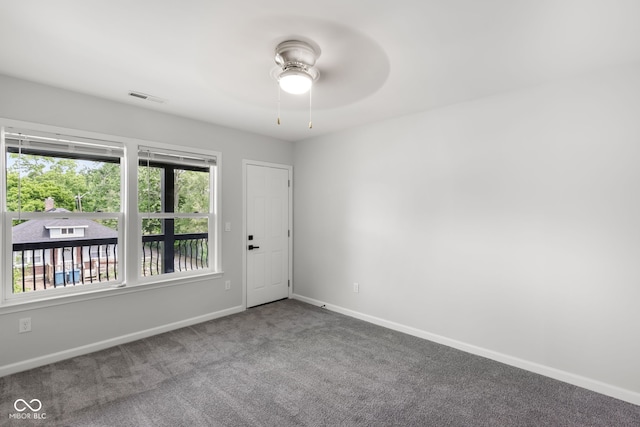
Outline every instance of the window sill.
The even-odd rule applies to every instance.
[[[164,278],[157,280],[142,281],[133,285],[120,284],[79,293],[51,296],[44,298],[35,299],[11,300],[4,301],[0,306],[0,315],[38,309],[67,304],[72,304],[90,300],[117,296],[137,292],[143,292],[166,287],[179,286],[183,286],[185,281],[194,282],[198,282],[221,278],[225,272],[220,271],[176,277]]]

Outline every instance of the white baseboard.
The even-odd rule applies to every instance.
[[[411,327],[327,303],[293,293],[292,298],[342,314],[384,327],[461,350],[465,352],[483,357],[558,380],[602,394],[622,400],[640,406],[640,393],[625,389],[585,377],[494,351],[459,341]]]
[[[128,334],[70,349],[22,361],[7,365],[0,366],[0,377],[35,368],[52,363],[98,351],[115,346],[156,335],[207,321],[241,312],[246,309],[242,306],[238,306],[223,310],[148,329]]]

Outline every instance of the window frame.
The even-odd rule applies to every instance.
[[[152,218],[159,219],[208,218],[208,241],[207,246],[208,254],[214,254],[208,257],[208,267],[189,271],[176,271],[147,276],[142,275],[142,257],[138,256],[137,270],[138,274],[136,281],[142,284],[152,283],[160,281],[170,280],[176,277],[184,277],[197,276],[209,273],[221,273],[220,262],[220,221],[218,213],[220,191],[219,187],[220,153],[204,150],[200,150],[189,147],[185,152],[177,152],[172,146],[157,143],[152,147],[147,144],[138,145],[136,155],[136,170],[145,159],[142,153],[151,149],[157,154],[161,152],[175,157],[201,157],[209,160],[213,160],[213,164],[207,164],[209,171],[209,212],[203,213],[157,212],[150,212],[140,211],[138,203],[136,198],[137,226],[139,230],[138,253],[142,256],[143,244],[142,220]],[[150,161],[153,167],[173,166],[180,169],[180,161]],[[140,190],[137,185],[140,181],[136,175],[136,190],[135,195],[137,199]]]
[[[41,212],[9,211],[6,192],[7,152],[15,152],[15,142],[8,143],[7,132],[23,134],[30,141],[23,146],[22,152],[27,155],[45,155],[57,158],[75,158],[81,160],[97,160],[117,162],[120,166],[120,189],[125,188],[125,149],[124,145],[110,138],[98,137],[88,137],[70,129],[62,131],[45,126],[34,126],[26,123],[6,124],[3,119],[0,123],[2,160],[2,195],[1,200],[3,228],[6,238],[0,252],[1,260],[5,274],[2,278],[2,289],[0,306],[25,303],[41,300],[47,300],[63,296],[81,294],[122,285],[125,268],[121,261],[124,255],[124,215],[122,193],[119,202],[119,210],[112,212],[71,212],[67,211]],[[114,279],[99,283],[91,283],[91,286],[75,286],[75,278],[72,286],[68,286],[58,287],[56,281],[46,289],[36,291],[13,293],[13,255],[12,226],[14,220],[44,220],[62,219],[83,220],[110,219],[118,221],[117,240],[117,256],[118,262],[115,267]],[[74,240],[75,233],[62,234],[62,230],[75,230],[71,227],[52,227],[61,233],[50,239],[51,242],[70,240]],[[77,260],[72,255],[70,260],[63,260],[64,266],[62,272],[70,265],[71,275],[77,277],[75,272]],[[69,253],[69,247],[55,248],[55,253]],[[107,154],[113,150],[115,154]]]
[[[142,231],[141,222],[143,213],[138,213],[138,147],[142,145],[160,150],[173,150],[179,145],[110,135],[0,118],[0,149],[2,153],[0,160],[0,210],[0,241],[5,242],[0,248],[0,264],[5,273],[0,276],[0,313],[9,312],[99,298],[110,295],[148,290],[168,286],[179,286],[185,283],[185,279],[192,281],[208,280],[222,276],[221,259],[221,219],[219,214],[221,195],[221,174],[222,152],[189,146],[184,152],[215,158],[216,163],[210,170],[210,213],[208,235],[208,268],[144,277],[140,275],[142,260]],[[123,148],[120,171],[121,177],[120,213],[98,213],[77,212],[65,213],[65,217],[96,219],[117,217],[119,225],[117,253],[120,272],[117,281],[107,282],[103,285],[94,283],[81,286],[74,286],[44,291],[36,291],[23,294],[13,294],[12,287],[13,248],[12,243],[12,221],[14,213],[7,211],[6,176],[6,155],[5,128],[19,128],[31,131],[66,135],[80,138],[95,139],[116,144]],[[37,213],[21,212],[21,219],[37,218]]]

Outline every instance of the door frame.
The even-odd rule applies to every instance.
[[[242,161],[242,181],[243,185],[242,192],[242,248],[242,306],[245,311],[247,308],[247,213],[247,165],[258,166],[275,168],[287,170],[288,174],[288,228],[290,232],[288,238],[288,298],[292,298],[293,290],[293,205],[292,201],[293,195],[293,166],[289,165],[244,159]]]

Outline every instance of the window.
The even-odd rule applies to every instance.
[[[38,265],[42,265],[43,254],[43,250],[25,250],[21,251],[15,251],[13,255],[14,259],[14,265],[26,264],[28,266],[32,264]]]
[[[2,291],[1,305],[68,294],[84,293],[110,287],[148,285],[176,277],[219,272],[217,197],[219,154],[204,151],[182,152],[166,149],[163,144],[138,145],[137,141],[123,138],[106,138],[83,132],[66,131],[62,134],[39,125],[32,131],[27,124],[0,119],[1,145],[0,167],[4,172],[0,179],[0,198],[4,224],[1,229]]]
[[[89,249],[89,255],[91,259],[101,259],[99,258],[105,259],[107,256],[108,252],[111,248],[105,245],[98,245],[94,246],[90,246]],[[114,256],[113,252],[110,256]]]
[[[170,151],[141,146],[138,152],[138,202],[142,235],[142,246],[140,276],[145,277],[207,269],[210,269],[210,235],[215,241],[215,209],[211,190],[215,187],[214,183],[216,158],[199,154]]]
[[[48,238],[64,238],[68,237],[72,235],[79,238],[84,237],[85,233],[85,229],[89,227],[85,226],[74,224],[73,228],[69,227],[65,227],[57,226],[50,225],[45,227],[48,232]]]
[[[124,153],[123,147],[115,143],[9,127],[3,129],[3,148],[6,173],[4,178],[6,221],[10,231],[3,250],[13,255],[7,269],[10,277],[3,277],[8,283],[4,293],[4,300],[28,298],[35,294],[42,295],[67,288],[68,294],[86,283],[83,276],[84,269],[93,267],[85,249],[88,245],[105,244],[113,248],[111,259],[99,266],[98,281],[105,285],[121,282],[122,273],[117,250],[121,237],[118,230],[123,219],[120,197],[112,199],[103,196],[111,190],[120,195],[122,186],[121,164]],[[84,195],[83,210],[78,209],[76,201],[78,195]]]

